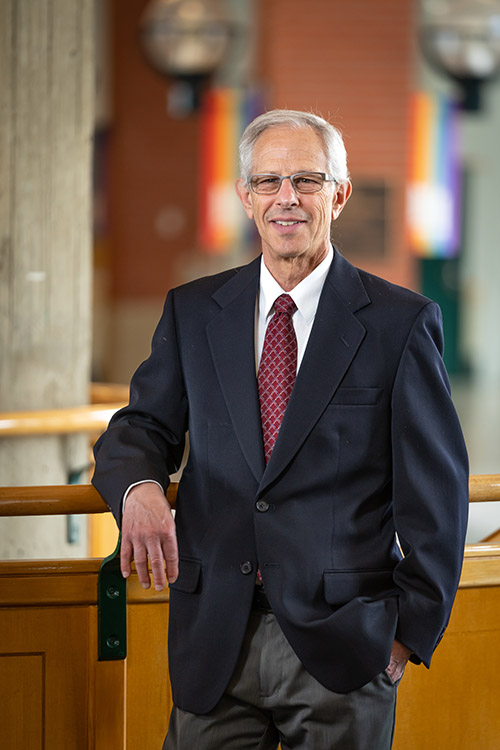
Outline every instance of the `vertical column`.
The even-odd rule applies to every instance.
[[[0,411],[63,407],[87,403],[90,371],[91,206],[91,145],[93,126],[93,0],[0,0]],[[87,437],[68,438],[50,437],[0,439],[0,484],[9,485],[66,483],[69,471],[88,463]],[[0,523],[0,557],[65,555],[82,552],[78,545],[66,546],[66,519],[3,519]]]

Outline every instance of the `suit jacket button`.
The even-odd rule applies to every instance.
[[[270,506],[269,503],[262,499],[257,501],[256,506],[257,510],[260,512],[266,512],[268,511]]]
[[[242,573],[246,575],[250,574],[253,570],[253,566],[251,562],[249,561],[245,561],[240,564],[240,569]]]

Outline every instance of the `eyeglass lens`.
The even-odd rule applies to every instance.
[[[270,174],[254,175],[251,179],[251,186],[255,192],[270,194],[278,192],[281,187],[282,180],[289,178],[294,189],[299,192],[306,193],[318,192],[323,186],[325,176],[321,173],[310,173],[305,172],[287,176],[281,176]]]

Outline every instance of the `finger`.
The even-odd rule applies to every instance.
[[[132,546],[127,536],[122,537],[120,552],[120,565],[123,578],[127,578],[130,576],[131,572]]]
[[[405,670],[406,662],[391,661],[386,670],[394,683],[401,679]]]
[[[157,591],[163,590],[165,586],[165,563],[161,547],[159,543],[149,548],[149,557],[153,576],[154,586]]]
[[[151,584],[148,567],[148,557],[146,548],[143,544],[137,543],[134,547],[134,558],[137,574],[140,582],[143,588],[148,589]]]
[[[162,543],[162,548],[166,566],[166,574],[169,583],[174,583],[178,576],[178,551],[177,538],[174,530]]]

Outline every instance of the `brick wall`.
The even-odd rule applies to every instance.
[[[413,0],[257,0],[259,49],[256,75],[270,107],[312,108],[329,117],[344,131],[355,193],[345,211],[355,211],[356,184],[366,180],[382,181],[389,187],[390,199],[387,221],[388,237],[384,259],[371,259],[369,251],[361,253],[360,264],[401,284],[413,284],[413,264],[405,245],[403,219],[408,123],[408,96],[412,86]],[[112,0],[113,113],[109,141],[109,226],[113,295],[123,299],[163,297],[166,289],[182,280],[183,264],[193,263],[196,245],[199,121],[197,115],[175,121],[166,114],[167,83],[150,70],[138,46],[138,20],[147,0]],[[357,263],[358,250],[349,246],[349,237],[344,237],[342,248]]]
[[[414,26],[415,0],[259,0],[259,24],[260,30],[259,77],[268,86],[268,106],[314,110],[329,118],[344,133],[354,190],[346,211],[355,211],[356,182],[383,181],[390,191],[387,221],[388,237],[385,258],[371,260],[366,248],[350,248],[348,237],[343,238],[343,251],[356,262],[358,253],[360,265],[404,285],[413,285],[413,261],[404,242],[404,187],[407,165],[408,135],[408,98],[413,86]]]
[[[109,223],[113,295],[118,298],[143,298],[163,295],[181,277],[178,269],[183,257],[190,257],[196,242],[198,159],[198,119],[196,115],[183,119],[172,119],[167,112],[167,93],[170,84],[152,69],[146,61],[139,44],[139,21],[147,0],[112,0],[112,67],[113,95],[109,145]]]

